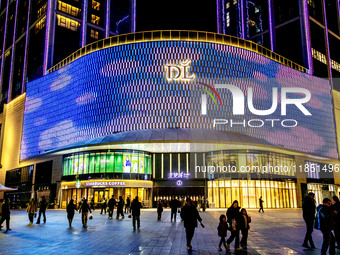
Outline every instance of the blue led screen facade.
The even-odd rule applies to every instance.
[[[164,41],[162,42],[146,42],[122,45],[100,50],[82,57],[62,68],[27,84],[26,98],[21,153],[21,159],[29,158],[50,150],[117,132],[142,129],[177,128],[212,128],[212,118],[220,118],[240,120],[242,116],[232,115],[232,97],[230,93],[218,91],[224,105],[217,105],[208,97],[207,115],[201,115],[201,84],[193,82],[169,81],[165,78],[165,65],[191,60],[190,73],[196,75],[196,81],[211,85],[237,79],[236,84],[244,91],[250,86],[254,87],[254,105],[258,109],[268,109],[271,105],[272,86],[280,88],[287,86],[308,88],[313,97],[306,105],[312,116],[304,116],[297,108],[289,107],[286,119],[294,118],[299,120],[299,126],[290,128],[279,127],[271,128],[266,126],[262,128],[224,125],[218,125],[216,129],[242,133],[262,139],[285,148],[333,157],[337,157],[334,122],[330,90],[330,86],[327,81],[299,72],[260,55],[242,48],[205,42],[175,41]],[[279,109],[270,118],[282,119]],[[246,110],[246,118],[258,118]]]

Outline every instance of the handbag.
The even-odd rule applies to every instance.
[[[89,219],[92,220],[93,219],[93,215],[91,214],[90,213]]]
[[[132,218],[132,215],[130,214],[129,213],[128,218]]]

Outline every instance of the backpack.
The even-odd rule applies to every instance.
[[[321,216],[322,218],[321,213],[322,215],[321,210],[323,207],[321,206],[318,210],[317,208],[316,218],[315,216],[314,224],[314,228],[318,230],[321,230]]]

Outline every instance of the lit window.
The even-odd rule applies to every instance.
[[[80,9],[73,6],[65,3],[61,1],[58,1],[58,10],[62,11],[63,12],[71,15],[75,17],[79,17],[80,11]]]
[[[99,32],[92,29],[91,30],[90,36],[95,39],[98,39]]]
[[[47,5],[47,3],[45,3],[37,12],[37,16],[38,18],[43,15],[46,11]]]
[[[230,25],[230,14],[231,13],[227,12],[226,17],[226,27],[229,27]]]
[[[99,25],[100,18],[97,16],[92,14],[91,17],[91,23],[96,24],[94,25]]]
[[[37,34],[41,29],[45,27],[46,20],[46,16],[44,16],[40,21],[36,23],[35,28],[35,34]]]
[[[99,11],[100,9],[100,3],[94,0],[92,0],[92,8]]]
[[[229,9],[230,7],[230,2],[226,3],[226,9]]]
[[[80,23],[76,21],[65,17],[60,15],[57,15],[58,25],[59,26],[64,27],[73,31],[77,31],[80,25]]]
[[[237,0],[234,0],[233,3],[235,6],[237,4]]]

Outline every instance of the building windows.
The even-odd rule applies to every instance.
[[[47,5],[47,3],[45,3],[37,12],[37,18],[41,17],[46,11]]]
[[[99,25],[100,19],[101,18],[97,16],[92,14],[91,17],[91,23],[97,25]]]
[[[100,10],[100,3],[94,0],[92,0],[92,8],[98,11]]]
[[[98,39],[99,33],[99,32],[92,29],[91,30],[90,34],[91,38]]]
[[[230,12],[227,12],[226,15],[226,27],[229,27],[230,25]]]
[[[36,23],[35,28],[35,34],[37,34],[41,29],[45,27],[46,21],[46,17],[47,16],[43,17],[40,21]]]
[[[61,1],[58,1],[58,10],[62,11],[63,12],[71,15],[75,17],[79,17],[80,13],[80,9],[73,6],[65,3]]]
[[[73,31],[77,31],[80,25],[80,23],[76,21],[65,17],[60,15],[57,15],[58,25],[59,26],[64,27]]]

